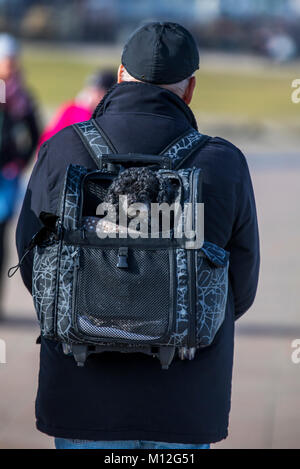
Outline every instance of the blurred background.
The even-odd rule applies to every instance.
[[[300,105],[292,102],[292,82],[300,76],[300,0],[111,0],[8,0],[0,0],[0,77],[5,80],[12,97],[7,103],[11,112],[7,117],[5,105],[0,108],[2,140],[6,123],[16,133],[14,155],[0,166],[0,240],[3,235],[3,251],[0,257],[7,266],[17,264],[14,233],[18,212],[39,144],[69,122],[70,114],[88,118],[93,108],[113,82],[124,41],[135,28],[150,20],[167,20],[178,21],[190,29],[199,43],[201,63],[197,76],[197,87],[192,106],[201,132],[220,136],[232,141],[246,154],[253,180],[260,227],[262,262],[259,288],[255,305],[237,324],[230,436],[215,448],[300,448],[300,365],[292,362],[292,341],[300,338],[299,296],[300,278],[300,228],[299,211],[300,189]],[[7,342],[7,364],[0,364],[0,448],[53,448],[52,440],[34,429],[34,403],[37,381],[39,345],[35,345],[38,329],[31,298],[18,274],[11,280],[6,279],[6,266],[3,272],[0,318],[0,338]],[[9,208],[3,208],[1,191],[13,192]],[[12,58],[9,71],[4,63],[9,53]],[[22,115],[13,112],[15,104],[24,111]],[[18,39],[21,47],[8,36],[1,33],[9,34]],[[2,189],[8,179],[10,189]]]

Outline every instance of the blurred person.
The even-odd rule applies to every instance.
[[[161,370],[156,361],[141,354],[104,353],[90,357],[84,368],[78,368],[73,358],[64,355],[61,344],[41,337],[39,386],[36,404],[37,429],[56,438],[56,448],[155,449],[179,448],[202,449],[227,437],[230,407],[234,341],[234,324],[252,305],[257,289],[259,266],[259,241],[255,202],[247,161],[241,151],[230,142],[218,137],[211,137],[200,151],[196,149],[182,167],[201,167],[203,174],[203,200],[205,207],[205,237],[230,252],[229,277],[229,288],[225,319],[211,346],[197,351],[194,360],[185,363],[176,358],[168,371]],[[146,25],[133,34],[125,46],[118,74],[118,82],[98,105],[93,115],[95,121],[120,154],[136,153],[158,155],[170,142],[198,127],[190,106],[196,84],[195,72],[199,67],[199,54],[195,41],[189,32],[179,24],[165,22]],[[96,165],[73,127],[67,127],[43,144],[29,183],[16,233],[18,251],[20,259],[35,232],[40,229],[39,216],[41,211],[55,213],[66,170],[70,163],[97,170]],[[33,257],[30,252],[21,266],[21,275],[26,286],[31,292]]]
[[[73,100],[67,102],[62,105],[43,132],[40,139],[38,147],[40,147],[43,143],[65,127],[83,121],[90,119],[95,108],[107,92],[116,82],[116,73],[110,70],[105,70],[103,71],[99,71],[90,77],[88,79],[84,87]]]
[[[291,60],[296,57],[297,51],[297,46],[295,41],[292,36],[280,28],[275,32],[270,34],[269,38],[266,40],[265,49],[268,56],[278,63],[283,63],[287,62]]]
[[[0,280],[2,276],[3,267],[5,260],[5,235],[8,223],[13,214],[18,195],[18,185],[20,176],[29,161],[32,154],[37,144],[39,136],[39,131],[36,112],[35,105],[23,82],[23,79],[19,61],[20,49],[18,42],[11,36],[7,34],[0,34],[0,79],[5,83],[5,102],[0,104]],[[0,294],[0,319],[2,315],[1,294]]]

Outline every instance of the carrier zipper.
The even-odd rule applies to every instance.
[[[190,320],[190,324],[188,336],[188,348],[192,348],[196,347],[196,312],[195,289],[195,259],[194,254],[195,256],[194,250],[190,250],[187,254],[188,258],[188,263],[189,277],[188,281],[189,285],[189,292]]]
[[[76,321],[75,315],[76,301],[77,293],[77,289],[78,277],[80,266],[80,254],[81,250],[79,249],[72,253],[71,257],[75,257],[74,261],[73,280],[72,302],[72,308],[73,324],[75,324],[75,319]]]
[[[188,280],[190,319],[190,325],[188,333],[188,348],[192,349],[196,348],[197,343],[196,342],[196,294],[195,287],[196,289],[195,278],[195,250],[190,248],[187,252],[188,276]],[[195,186],[194,182],[195,176],[195,171],[192,169],[190,177],[190,201],[194,206],[195,198]],[[194,231],[195,227],[194,210],[193,209],[192,228]],[[193,355],[193,352],[190,354]]]

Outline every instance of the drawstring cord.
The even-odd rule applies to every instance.
[[[32,246],[31,248],[27,248],[25,252],[21,258],[17,265],[10,267],[7,274],[9,278],[12,278],[19,269],[21,267],[22,263],[25,258],[29,253],[32,249]]]
[[[44,225],[32,238],[24,253],[19,261],[17,265],[10,267],[7,274],[9,278],[13,277],[18,270],[21,266],[25,258],[32,250],[35,246],[40,245],[45,242],[45,240],[49,239],[50,235],[54,236],[54,239],[58,240],[61,232],[61,227],[57,216],[46,212],[41,212],[39,217]]]

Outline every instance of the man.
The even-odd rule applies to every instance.
[[[154,359],[138,354],[107,353],[89,358],[85,367],[79,370],[72,358],[64,356],[59,344],[42,339],[38,397],[36,406],[37,428],[41,431],[55,437],[57,448],[204,448],[211,444],[227,437],[233,357],[234,321],[247,311],[254,299],[257,286],[259,263],[259,245],[255,203],[247,163],[241,152],[229,142],[217,137],[211,139],[201,151],[196,151],[186,163],[187,167],[194,165],[204,170],[205,238],[230,251],[230,282],[225,321],[211,346],[198,352],[193,361],[175,361],[168,371],[161,370]],[[124,49],[118,75],[118,83],[104,98],[94,112],[94,116],[119,153],[157,154],[184,132],[198,126],[189,107],[196,84],[194,73],[199,66],[198,50],[192,37],[182,26],[172,23],[151,23],[138,30],[130,39]],[[38,216],[40,211],[55,212],[60,190],[67,166],[71,163],[91,168],[95,166],[73,128],[67,127],[43,145],[29,184],[17,230],[17,244],[20,257],[31,237],[39,228]],[[21,269],[26,288],[31,289],[32,257],[27,256]]]

